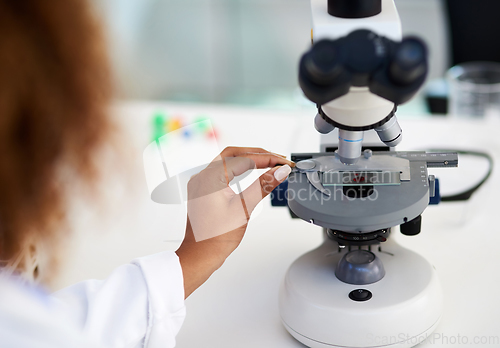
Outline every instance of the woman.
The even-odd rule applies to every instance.
[[[31,277],[44,285],[56,272],[58,245],[65,238],[65,191],[78,180],[90,187],[96,178],[97,173],[93,159],[96,153],[111,138],[112,126],[106,115],[106,109],[112,96],[109,69],[100,30],[85,0],[0,0],[0,259],[3,263],[0,279],[0,347],[172,347],[184,317],[184,300],[219,268],[240,243],[245,232],[248,219],[255,205],[289,175],[293,163],[282,157],[258,148],[227,148],[203,171],[191,179],[188,185],[188,220],[185,239],[176,253],[166,252],[141,258],[118,268],[106,280],[82,282],[49,296],[33,283],[23,283],[19,279]],[[249,169],[273,167],[241,194],[237,195],[227,185],[233,178]]]

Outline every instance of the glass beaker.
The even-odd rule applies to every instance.
[[[475,118],[495,117],[500,117],[500,63],[492,62],[479,62],[468,62],[457,65],[448,70],[447,77],[449,84],[449,104],[448,113],[453,116]]]

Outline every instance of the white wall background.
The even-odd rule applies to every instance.
[[[242,104],[280,104],[293,103],[297,90],[297,64],[300,56],[310,45],[310,27],[309,0],[96,0],[96,5],[106,24],[120,95],[123,99],[150,99],[237,103]],[[429,43],[431,55],[431,78],[442,76],[446,69],[448,60],[446,30],[441,0],[396,0],[402,21],[404,34],[418,34]]]

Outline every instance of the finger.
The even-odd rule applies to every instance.
[[[261,148],[251,147],[226,147],[221,153],[222,158],[223,157],[235,157],[245,153],[268,153],[270,152]]]
[[[283,155],[268,151],[264,152],[254,152],[248,151],[250,152],[244,152],[239,155],[256,155],[269,154],[274,155],[279,157],[284,158],[286,159],[286,155]]]
[[[287,165],[291,167],[295,167],[295,163],[282,157],[282,156],[270,153],[242,153],[237,157],[251,159],[255,165],[255,168],[259,169],[268,168],[274,167],[280,165]]]
[[[283,171],[289,171],[285,174],[285,178],[291,170],[291,165],[286,162],[294,163],[274,155],[263,155],[261,156],[243,156],[231,158],[227,158],[223,161],[225,165],[226,182],[229,183],[236,176],[242,175],[244,173],[249,170],[266,168],[273,167],[280,165],[280,166],[275,168],[277,172],[278,169],[285,168],[279,173],[283,173]],[[271,172],[274,173],[275,169]],[[270,172],[265,173],[269,174]]]
[[[286,158],[286,155],[276,154],[278,153],[270,152],[273,154],[277,155],[281,157]]]
[[[236,177],[250,170],[258,168],[266,168],[284,165],[294,167],[295,163],[286,159],[283,156],[275,154],[260,148],[251,148],[229,147],[222,151],[220,155],[213,161],[209,165],[202,173],[213,175],[213,173],[220,173],[216,176],[222,179],[217,182],[227,185]]]
[[[261,148],[241,147],[227,147],[222,151],[220,155],[222,158],[231,157],[245,157],[252,158],[256,164],[257,168],[263,168],[272,167],[279,164],[287,164],[292,167],[295,166],[295,163],[291,161],[286,159],[286,156],[267,151]]]
[[[273,168],[268,171],[262,175],[255,181],[245,190],[239,195],[242,197],[242,202],[246,210],[250,214],[260,201],[270,193],[281,183],[286,179],[291,170],[290,166],[284,165],[284,166]]]
[[[220,161],[222,159],[229,157],[237,157],[246,153],[256,153],[254,154],[263,153],[269,153],[269,152],[261,148],[249,147],[226,147],[212,162]]]
[[[199,173],[191,178],[189,182],[191,186],[191,192],[197,191],[200,194],[206,194],[220,190],[228,186],[231,181],[236,177],[257,168],[257,164],[254,160],[255,157],[237,156],[239,157],[228,157],[212,162],[209,166]],[[273,155],[267,155],[264,157],[258,157],[257,162],[261,168],[270,167],[283,164],[283,158]],[[197,189],[194,188],[195,185]]]
[[[260,169],[265,168],[274,167],[278,165],[285,165],[289,168],[295,165],[294,163],[276,155],[266,153],[268,154],[253,155],[223,158],[224,168],[226,180],[226,184],[233,180],[235,176],[241,175],[249,170],[256,169]]]
[[[295,163],[279,155],[271,153],[263,153],[259,154],[254,153],[244,154],[239,156],[251,158],[256,164],[256,168],[260,169],[265,168],[274,167],[278,165],[287,165],[291,167],[295,167]]]

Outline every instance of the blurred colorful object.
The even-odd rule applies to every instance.
[[[201,116],[189,118],[190,122],[186,122],[186,118],[180,116],[170,117],[161,112],[156,112],[152,117],[153,133],[153,139],[143,152],[143,159],[147,186],[152,200],[156,202],[165,204],[180,203],[187,200],[186,186],[189,178],[200,171],[219,155],[220,151],[217,142],[216,134],[209,117]]]
[[[169,113],[161,112],[157,112],[153,115],[152,122],[153,131],[152,134],[152,140],[157,140],[169,133],[179,129],[184,128],[183,136],[186,138],[196,135],[200,136],[205,136],[209,138],[216,138],[216,130],[208,126],[206,122],[209,118],[206,116],[196,116],[192,122],[187,122],[185,117],[177,114],[172,117],[167,114]],[[195,125],[195,127],[185,127],[189,125]],[[168,136],[162,139],[167,141]]]

